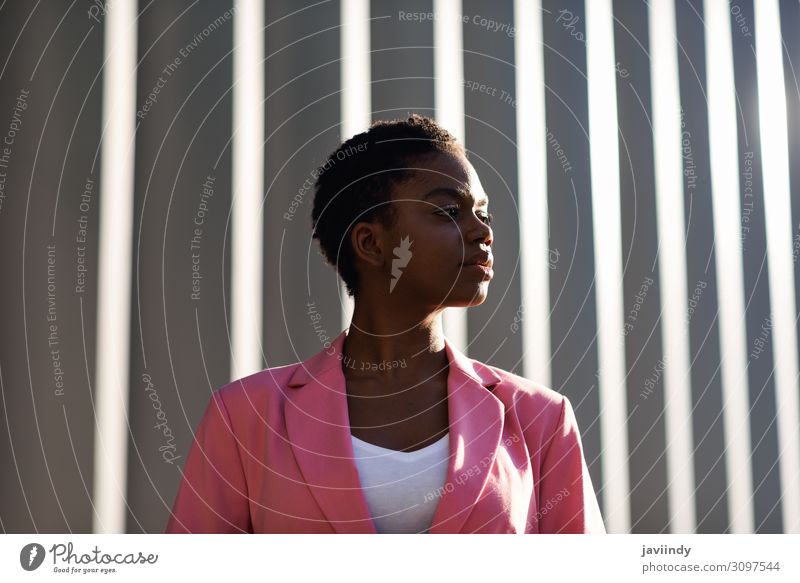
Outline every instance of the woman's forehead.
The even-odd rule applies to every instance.
[[[443,153],[431,156],[414,164],[415,172],[408,185],[413,187],[406,194],[421,200],[434,191],[443,195],[448,191],[455,191],[454,194],[471,195],[474,199],[479,201],[487,198],[476,171],[466,158],[456,154]]]

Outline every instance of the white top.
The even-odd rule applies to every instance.
[[[449,432],[437,441],[423,448],[410,452],[404,452],[385,448],[366,442],[351,435],[355,461],[362,486],[377,533],[425,533],[430,526],[447,474],[449,447]]]

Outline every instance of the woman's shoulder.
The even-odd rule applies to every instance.
[[[543,406],[553,406],[560,408],[565,397],[564,395],[540,382],[511,372],[497,367],[482,363],[477,363],[482,366],[490,369],[502,380],[498,386],[513,394],[516,399],[523,399],[527,401],[533,401]]]
[[[229,413],[244,409],[251,410],[283,399],[290,379],[302,362],[267,368],[252,374],[233,380],[214,391],[214,395],[217,399],[221,399]]]
[[[535,380],[492,366],[492,371],[502,380],[493,388],[493,394],[505,403],[507,411],[512,409],[524,433],[529,446],[537,450],[543,445],[549,443],[555,435],[563,435],[577,428],[572,405],[567,396]]]
[[[535,420],[538,425],[550,425],[555,426],[560,420],[569,404],[567,397],[561,393],[540,382],[488,364],[478,363],[482,366],[490,368],[502,381],[494,387],[493,394],[505,402],[506,406],[514,409],[520,418],[530,421]]]

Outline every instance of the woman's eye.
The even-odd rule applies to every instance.
[[[437,214],[439,214],[443,216],[447,215],[451,217],[456,216],[450,212],[453,211],[457,214],[458,210],[459,210],[457,206],[450,206],[448,207],[441,207],[437,212]]]
[[[444,216],[448,216],[452,218],[457,214],[459,210],[459,206],[450,206],[448,207],[442,207],[435,213]],[[480,219],[488,225],[492,222],[494,216],[490,213],[482,213],[478,215]]]

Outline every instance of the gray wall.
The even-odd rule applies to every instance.
[[[98,235],[104,22],[87,18],[88,3],[4,4],[0,11],[0,141],[11,135],[10,151],[0,161],[0,274],[0,469],[0,528],[4,532],[91,532],[93,468]],[[163,532],[193,432],[211,392],[229,381],[231,236],[233,20],[196,42],[198,32],[231,8],[231,2],[139,2],[137,109],[181,50],[187,54],[167,77],[157,103],[138,119],[135,147],[134,246],[129,265],[133,278],[129,383],[127,532]],[[282,217],[293,197],[341,138],[339,2],[277,1],[266,3],[264,191],[264,251],[263,366],[280,366],[306,358],[322,348],[306,313],[306,303],[313,300],[330,337],[341,330],[338,280],[310,239],[311,191],[307,192],[293,220]],[[552,387],[570,397],[581,429],[585,455],[602,508],[607,505],[601,470],[605,461],[598,385],[597,315],[594,249],[586,58],[586,11],[582,0],[541,0],[547,135],[538,136],[545,144],[551,248],[559,255],[549,274]],[[660,359],[663,296],[659,287],[651,87],[647,5],[644,1],[614,0],[614,47],[618,63],[617,94],[624,309],[633,306],[645,280],[652,279],[634,327],[625,335],[631,533],[670,532],[663,390],[644,402],[638,395]],[[703,1],[675,0],[680,94],[693,179],[684,181],[688,299],[701,281],[705,286],[689,325],[697,533],[729,531],[718,312],[709,156]],[[517,171],[522,160],[517,145],[516,110],[500,93],[516,98],[514,37],[470,22],[475,15],[514,25],[512,1],[463,0],[464,78],[498,88],[497,95],[465,92],[466,147],[491,200],[496,256],[513,259],[497,271],[488,301],[468,312],[469,355],[524,376],[522,335],[506,333],[526,300],[519,269],[532,255],[520,246]],[[372,119],[434,113],[433,23],[400,22],[396,11],[430,12],[433,0],[371,0]],[[770,309],[758,119],[754,38],[741,35],[732,17],[740,165],[746,152],[753,152],[754,188],[750,224],[743,251],[747,339],[755,340]],[[755,532],[783,533],[773,357],[770,346],[748,369]],[[788,114],[793,225],[800,225],[800,87],[794,73],[800,60],[800,8],[781,1]],[[178,464],[165,463],[160,448],[164,443],[142,375],[149,375],[174,435]],[[199,253],[203,276],[200,297],[192,297],[192,224],[204,199],[206,206]],[[85,268],[85,287],[77,291],[79,252]],[[752,0],[739,2],[746,20],[754,21]],[[552,143],[556,140],[570,163],[566,171]],[[564,9],[577,19],[570,29],[559,16]],[[57,343],[48,344],[49,325],[56,325]],[[795,298],[800,303],[800,276],[795,266]],[[54,378],[54,355],[64,378]],[[75,241],[85,224],[86,243]],[[14,112],[21,94],[27,108]]]

